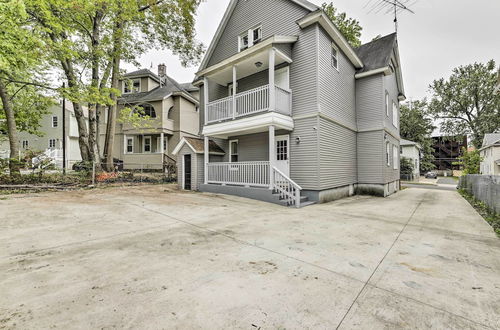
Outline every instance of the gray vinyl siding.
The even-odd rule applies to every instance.
[[[390,106],[389,109],[389,116],[384,115],[385,120],[385,125],[386,129],[396,136],[399,136],[399,104],[398,95],[399,93],[397,85],[396,77],[395,73],[384,77],[383,76],[384,92],[387,91],[389,95]],[[396,103],[398,111],[397,118],[397,124],[398,125],[394,126],[393,121],[393,111],[392,102]],[[384,101],[384,108],[385,106],[385,99]],[[385,107],[384,109],[384,113],[385,115]]]
[[[208,62],[208,66],[211,66],[238,53],[238,36],[245,31],[258,25],[262,25],[262,35],[263,39],[267,38],[274,35],[289,35],[291,36],[300,34],[300,26],[295,22],[306,15],[308,11],[302,7],[288,0],[250,0],[244,1],[240,0],[236,5],[230,18],[211,57]]]
[[[349,60],[338,46],[338,70],[332,66],[332,40],[322,28],[319,28],[319,66],[318,70],[319,74],[320,102],[320,112],[325,115],[350,128],[356,129],[355,92],[355,69]]]
[[[385,154],[384,133],[383,129],[378,131],[362,132],[358,133],[357,141],[358,183],[365,184],[379,184],[384,183],[384,174],[386,169]]]
[[[292,114],[294,117],[318,112],[318,60],[317,56],[318,34],[318,27],[315,25],[302,30],[298,41],[294,44],[293,51],[293,62],[290,67],[290,85],[292,92]]]
[[[384,182],[382,183],[387,183],[395,181],[400,179],[400,165],[399,161],[400,155],[400,144],[399,140],[388,134],[387,135],[387,140],[390,145],[390,152],[389,156],[390,160],[390,166],[387,166],[386,162],[384,169]],[[393,156],[393,146],[397,147],[397,156],[395,159]],[[394,162],[398,162],[398,169],[394,170],[393,166]],[[385,157],[385,145],[384,147],[384,159]]]
[[[204,184],[204,154],[193,154],[193,158],[192,161],[195,161],[196,165],[196,182],[195,180],[196,188],[193,190],[199,190],[200,184]]]
[[[383,82],[383,75],[379,74],[356,80],[356,102],[357,126],[360,131],[379,129],[383,129],[383,123],[385,115],[385,98]]]
[[[276,43],[275,48],[280,51],[287,56],[291,58],[293,54],[292,53],[292,45],[290,44],[277,44]]]
[[[318,116],[308,118],[298,119],[294,121],[295,127],[290,137],[290,177],[305,190],[319,190],[319,165],[318,142],[318,130],[314,128],[318,126]],[[300,143],[295,142],[297,138],[300,138]]]
[[[230,137],[228,140],[228,142],[232,140],[238,140],[238,162],[253,161],[269,161],[269,139],[267,131],[265,133],[261,133],[246,135]],[[229,148],[227,152],[229,158]]]
[[[326,189],[338,187],[356,183],[357,179],[356,132],[323,118],[320,118],[319,132],[320,138],[319,143],[320,155],[320,189]]]
[[[267,69],[257,73],[238,80],[237,85],[237,93],[245,92],[246,91],[262,86],[267,85],[269,81],[269,69],[268,71]]]

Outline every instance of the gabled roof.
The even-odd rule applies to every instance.
[[[199,88],[195,86],[191,83],[182,83],[181,82],[180,87],[189,92],[194,92],[199,91]]]
[[[490,134],[485,134],[483,141],[482,149],[483,148],[488,147],[494,145],[498,143],[500,143],[500,133],[488,133]]]
[[[390,65],[391,56],[397,40],[397,34],[393,33],[362,45],[355,50],[357,54],[363,62],[364,66],[358,73],[364,72],[368,72],[374,70],[387,67]]]
[[[204,154],[204,140],[200,138],[183,137],[174,149],[172,154],[176,155],[180,151],[184,144],[188,145],[191,150],[195,153],[200,154]],[[223,149],[213,141],[211,139],[209,142],[209,153],[216,155],[224,155],[225,153]]]
[[[124,94],[119,99],[120,104],[136,103],[158,101],[163,99],[172,95],[179,95],[183,96],[187,99],[196,104],[199,103],[189,93],[190,90],[188,90],[182,86],[192,86],[190,83],[180,84],[171,77],[167,76],[166,85],[162,87],[157,87],[147,92]],[[138,77],[156,77],[159,83],[159,77],[147,69],[141,69],[124,75],[125,78]]]
[[[420,149],[421,149],[421,146],[417,143],[413,141],[402,139],[400,141],[400,146],[414,146]]]
[[[198,70],[198,72],[206,68],[208,63],[209,58],[211,57],[216,46],[219,41],[232,14],[237,4],[238,0],[231,0],[222,19],[206,53]],[[319,9],[319,7],[306,0],[288,0],[312,12]]]

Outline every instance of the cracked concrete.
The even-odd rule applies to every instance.
[[[181,192],[167,185],[107,189],[8,197],[0,202],[0,329],[81,328],[244,328],[325,328],[405,328],[500,329],[500,241],[482,218],[456,192],[425,189],[407,189],[386,199],[360,196],[296,210],[231,196]]]

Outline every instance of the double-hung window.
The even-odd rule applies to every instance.
[[[54,115],[52,117],[52,128],[57,128],[58,126],[58,116]]]
[[[339,66],[338,55],[339,54],[338,50],[334,44],[332,42],[332,67],[333,67],[337,70],[339,70]]]
[[[386,162],[387,166],[390,166],[390,146],[389,142],[386,142]]]
[[[396,127],[398,127],[398,122],[397,124],[398,118],[398,108],[395,102],[393,102],[393,125]]]
[[[48,147],[52,149],[56,147],[56,139],[49,139],[49,143]]]
[[[230,143],[230,162],[234,163],[238,162],[238,140],[231,140]]]
[[[397,170],[399,166],[398,155],[398,150],[399,148],[395,145],[393,145],[393,169],[396,170]]]
[[[24,149],[28,149],[29,145],[29,144],[28,140],[23,140],[22,143],[22,148]]]
[[[389,106],[390,104],[389,99],[389,95],[387,91],[386,90],[385,97],[385,103],[386,111],[386,115],[388,118],[390,114],[390,110]]]
[[[134,151],[134,138],[127,138],[127,153],[133,153]]]
[[[145,136],[144,139],[144,153],[151,153],[152,151],[152,140],[151,136]]]
[[[262,41],[262,28],[263,27],[259,26],[248,30],[242,33],[238,36],[238,49],[240,52]]]
[[[136,79],[126,80],[123,81],[123,93],[126,94],[135,93],[139,93],[141,88],[141,79],[139,78]]]

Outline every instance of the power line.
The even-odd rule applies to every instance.
[[[388,14],[393,14],[394,16],[395,31],[398,32],[398,15],[404,12],[408,12],[415,15],[415,12],[409,8],[416,4],[419,0],[369,0],[365,3],[364,8],[368,10],[368,14],[374,13],[377,14],[382,12],[387,15]]]

